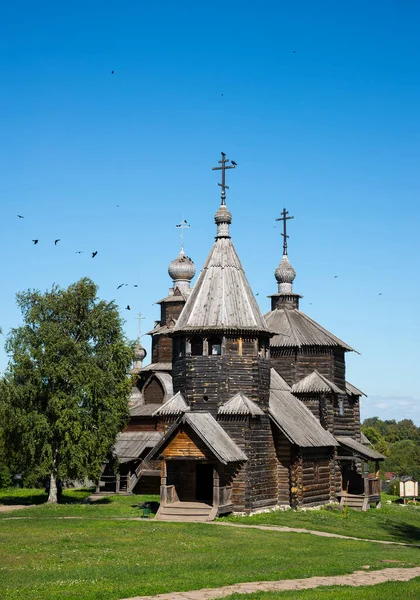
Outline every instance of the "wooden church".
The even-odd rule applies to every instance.
[[[262,316],[229,233],[232,216],[226,205],[225,169],[234,167],[223,153],[218,167],[222,172],[222,202],[215,215],[216,233],[215,241],[195,285],[190,287],[197,268],[182,247],[180,255],[169,265],[169,274],[173,281],[168,296],[159,301],[161,315],[150,334],[152,338],[151,365],[141,366],[146,354],[140,343],[136,349],[136,360],[132,370],[133,384],[130,423],[118,438],[115,450],[120,466],[116,490],[161,494],[157,518],[208,520],[230,512],[247,514],[277,507],[311,507],[345,499],[349,505],[365,510],[372,504],[380,505],[379,461],[385,458],[373,450],[361,435],[359,404],[362,392],[346,380],[345,356],[352,348],[299,310],[299,297],[292,288],[296,274],[288,259],[286,225],[288,212],[283,210],[283,256],[275,272],[278,289],[271,297],[271,311]],[[369,480],[366,469],[367,461],[376,461],[377,477]]]

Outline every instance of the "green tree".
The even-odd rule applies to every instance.
[[[372,444],[375,450],[385,456],[389,456],[390,451],[387,443],[384,437],[380,434],[378,430],[373,427],[367,427],[363,424],[362,429],[363,432]]]
[[[401,440],[390,445],[390,455],[384,463],[384,470],[395,472],[399,476],[412,476],[417,479],[420,479],[420,447],[412,440]]]
[[[115,304],[97,299],[97,285],[85,277],[65,290],[55,286],[44,294],[31,290],[17,294],[17,303],[23,315],[23,325],[11,331],[6,342],[6,349],[11,358],[2,385],[5,416],[4,436],[8,451],[12,457],[13,468],[33,478],[50,476],[49,502],[57,502],[57,479],[90,477],[98,478],[105,459],[127,419],[130,382],[127,373],[133,357],[132,347],[127,343],[122,330],[122,322]]]

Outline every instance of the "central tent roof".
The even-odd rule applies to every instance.
[[[267,334],[271,333],[262,315],[246,277],[244,270],[231,240],[228,228],[231,216],[224,205],[215,215],[220,229],[220,224],[227,225],[222,234],[218,235],[205,263],[198,279],[189,297],[173,330],[173,332],[226,331],[262,332]]]

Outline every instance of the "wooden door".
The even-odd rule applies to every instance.
[[[211,505],[213,504],[213,464],[197,463],[196,466],[196,498],[198,502],[204,502]]]

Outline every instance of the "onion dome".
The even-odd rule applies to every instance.
[[[139,342],[135,345],[134,349],[135,361],[142,361],[146,358],[147,354],[147,352],[140,342]]]
[[[232,216],[230,212],[227,208],[225,204],[222,204],[217,211],[214,218],[217,226],[217,238],[224,237],[230,237],[229,228],[230,223],[231,225],[232,220]]]
[[[290,263],[287,255],[285,254],[282,258],[281,262],[275,271],[275,277],[278,283],[278,289],[279,293],[292,294],[292,285],[294,280],[296,276],[296,272]]]
[[[196,272],[196,268],[192,259],[185,255],[184,251],[182,249],[179,256],[171,262],[168,268],[168,272],[174,283],[174,287],[178,287],[182,291],[190,287],[190,282],[193,278]]]

